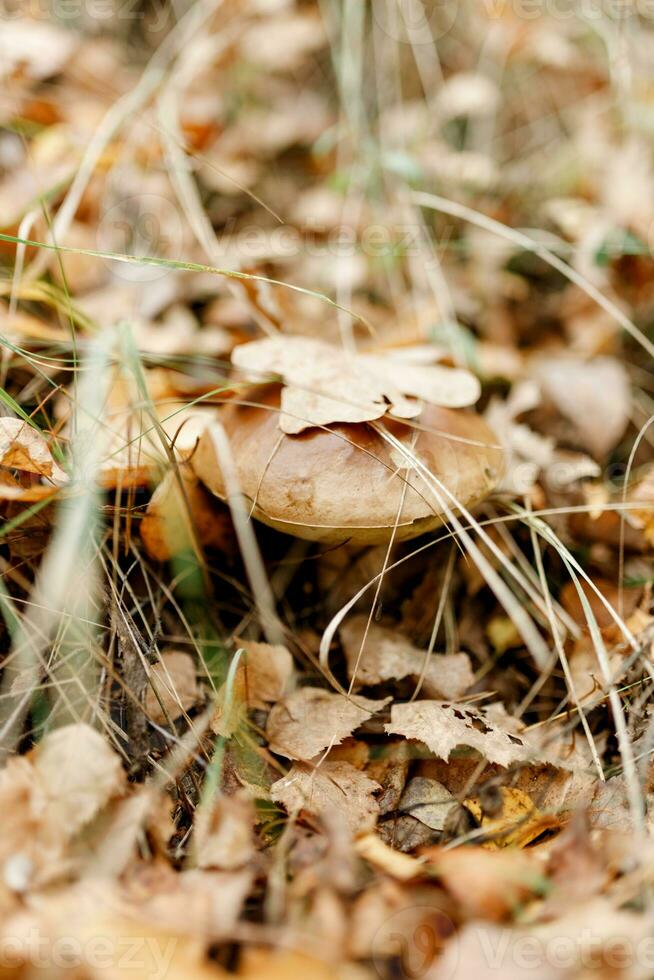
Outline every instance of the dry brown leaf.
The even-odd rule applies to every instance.
[[[196,704],[199,696],[196,674],[195,662],[190,654],[179,651],[169,651],[162,654],[159,662],[154,665],[149,674],[149,685],[145,698],[145,711],[148,717],[157,724],[165,724],[169,721],[173,721]]]
[[[154,560],[163,561],[193,548],[190,518],[200,546],[230,551],[234,540],[233,529],[229,513],[217,506],[215,499],[183,465],[178,469],[184,488],[184,499],[181,494],[176,474],[170,470],[155,490],[147,507],[146,514],[140,524],[140,534],[146,551]]]
[[[276,704],[269,715],[266,731],[270,749],[274,752],[288,758],[309,761],[328,747],[339,743],[384,706],[391,699],[373,700],[358,696],[348,697],[319,688],[304,687]]]
[[[36,474],[58,483],[66,481],[66,476],[54,459],[45,438],[33,427],[24,420],[11,417],[2,417],[0,421],[0,465],[10,468]]]
[[[507,767],[513,762],[527,759],[530,753],[530,747],[526,739],[492,723],[482,712],[466,706],[434,701],[417,701],[403,704],[395,704],[391,709],[391,721],[385,727],[387,732],[422,741],[437,756],[447,761],[452,750],[461,745],[473,747],[490,762]]]
[[[348,675],[352,678],[356,668],[356,681],[358,686],[373,685],[392,679],[398,680],[408,676],[415,679],[419,678],[424,670],[423,693],[429,697],[456,700],[462,696],[474,682],[474,676],[468,654],[432,654],[427,657],[427,652],[415,647],[397,631],[371,622],[366,636],[368,617],[364,615],[355,615],[346,620],[339,629],[348,667]],[[358,658],[365,635],[366,640],[362,656]]]
[[[59,826],[63,835],[69,838],[92,820],[111,798],[125,793],[126,779],[119,757],[103,736],[85,723],[66,725],[46,735],[33,752],[31,760],[47,806],[48,820]]]
[[[201,805],[196,809],[194,821],[194,851],[197,866],[204,869],[212,868],[228,871],[232,871],[246,866],[254,856],[255,851],[252,831],[254,823],[254,809],[251,802],[246,796],[239,793],[231,796],[220,795],[210,806]]]
[[[298,433],[309,427],[337,422],[364,422],[380,418],[387,412],[401,418],[414,418],[421,413],[421,399],[446,407],[461,407],[473,404],[479,398],[480,386],[476,378],[467,371],[435,365],[411,364],[403,360],[367,355],[351,355],[319,340],[303,337],[278,336],[240,345],[232,353],[232,363],[254,381],[260,381],[272,375],[279,375],[285,383],[281,397],[280,429],[289,434]]]
[[[266,708],[269,704],[279,701],[289,692],[294,677],[294,665],[292,656],[286,647],[236,638],[235,643],[247,653],[239,665],[239,674],[242,681],[244,699],[250,708]]]
[[[406,785],[398,806],[399,811],[414,818],[431,829],[441,831],[445,829],[451,816],[457,805],[456,799],[443,784],[433,779],[422,776],[415,776]]]
[[[588,361],[581,358],[561,356],[538,360],[534,373],[546,394],[563,416],[573,423],[579,443],[598,459],[602,459],[619,442],[628,424],[631,414],[631,391],[629,379],[625,366],[618,360],[610,357],[598,357]]]
[[[544,922],[527,922],[524,927],[503,928],[479,921],[466,924],[447,946],[435,969],[430,972],[430,980],[450,980],[454,977],[479,980],[535,980],[571,980],[577,978],[604,980],[617,976],[632,980],[650,975],[649,959],[644,971],[640,953],[651,940],[651,916],[619,908],[608,896],[581,902],[567,914]],[[493,858],[507,859],[512,852],[494,853]],[[472,873],[467,880],[473,896],[475,882]],[[515,852],[516,856],[525,858],[524,852]]]
[[[273,784],[271,788],[271,798],[285,807],[290,814],[303,810],[316,815],[326,812],[337,812],[342,816],[353,834],[365,833],[373,828],[379,814],[379,806],[373,794],[380,789],[379,785],[349,763],[325,761],[313,769],[302,765],[295,764],[287,775]]]

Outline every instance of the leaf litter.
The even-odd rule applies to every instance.
[[[90,977],[386,980],[390,977],[637,980],[651,975],[654,619],[651,341],[653,196],[650,64],[654,46],[647,20],[605,13],[601,35],[617,61],[589,42],[589,23],[543,10],[528,19],[498,5],[438,5],[417,23],[391,6],[226,0],[223,4],[142,8],[130,26],[85,12],[69,24],[42,11],[13,10],[0,27],[3,131],[0,135],[1,373],[0,466],[0,695],[0,946],[3,977],[21,979],[45,971],[59,980]],[[219,501],[192,469],[200,441],[224,419],[226,402],[245,419],[272,417],[259,473],[264,482],[284,445],[284,467],[276,487],[286,524],[273,530],[256,521],[259,492],[244,502],[235,485]],[[339,491],[352,512],[400,495],[381,537],[333,541],[312,519],[316,488],[333,475],[319,452],[326,437],[340,457],[377,463],[375,483],[339,471]],[[398,540],[406,480],[438,518],[414,543]],[[67,546],[79,576],[63,583],[57,564]],[[129,944],[138,944],[138,963],[124,967]],[[501,457],[493,475],[484,470],[491,451]]]

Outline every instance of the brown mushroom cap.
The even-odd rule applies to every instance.
[[[390,446],[370,424],[334,424],[327,429],[312,428],[299,435],[285,435],[278,427],[280,386],[272,385],[251,393],[248,399],[262,408],[230,403],[221,410],[221,421],[230,442],[241,490],[253,505],[253,515],[265,524],[298,537],[328,543],[350,540],[362,544],[384,543],[392,529],[398,521],[396,540],[405,540],[444,524],[443,510],[433,490],[416,468],[407,469],[400,450]],[[427,405],[418,419],[408,424],[385,418],[382,425],[413,452],[466,508],[478,503],[495,488],[503,469],[503,453],[492,430],[477,413]],[[191,462],[196,474],[214,494],[224,499],[226,491],[210,430],[204,431]],[[456,509],[448,497],[447,504]]]

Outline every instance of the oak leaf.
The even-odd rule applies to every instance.
[[[436,365],[412,364],[406,361],[377,355],[351,354],[319,340],[303,337],[277,336],[239,345],[232,353],[232,363],[254,381],[261,381],[272,375],[281,377],[285,385],[281,395],[280,427],[284,433],[297,434],[312,426],[322,426],[337,422],[356,423],[378,419],[389,413],[400,418],[416,418],[422,410],[422,400],[450,408],[468,406],[478,399],[480,392],[479,382],[469,371]]]

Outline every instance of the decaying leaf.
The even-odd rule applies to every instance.
[[[299,764],[294,765],[287,775],[273,784],[271,788],[271,796],[273,800],[284,805],[289,813],[296,813],[302,810],[318,815],[326,811],[337,812],[341,814],[353,834],[365,833],[373,828],[379,814],[379,807],[374,795],[381,787],[349,763],[327,761],[314,768]]]
[[[440,758],[447,760],[454,749],[461,744],[475,749],[490,762],[505,766],[528,757],[530,751],[526,739],[492,723],[482,712],[466,706],[434,701],[416,701],[404,704],[395,704],[391,709],[391,721],[385,726],[388,733],[400,735],[421,741]]]
[[[387,704],[390,699],[372,700],[358,696],[348,697],[318,688],[306,687],[300,689],[275,705],[269,715],[266,732],[271,751],[289,758],[309,761],[329,746],[336,745]]]
[[[158,724],[165,724],[176,719],[196,704],[199,696],[194,659],[190,654],[180,651],[169,651],[162,654],[159,662],[154,665],[149,675],[149,685],[145,700],[145,712],[151,720]]]
[[[421,399],[446,407],[461,407],[473,404],[479,396],[480,388],[477,379],[467,371],[435,365],[412,364],[379,356],[351,355],[319,340],[302,337],[275,337],[240,345],[232,352],[232,363],[254,381],[265,380],[271,376],[280,376],[285,383],[281,398],[280,429],[289,434],[299,433],[308,427],[339,422],[363,422],[380,418],[387,412],[401,418],[414,418],[421,413]]]
[[[193,475],[182,465],[179,470],[183,491],[174,472],[169,472],[155,490],[147,507],[146,514],[140,524],[141,539],[148,554],[156,560],[163,561],[193,549],[193,529],[201,546],[230,551],[233,543],[233,530],[228,510],[219,508],[214,497],[207,492]]]
[[[65,482],[66,476],[55,461],[47,441],[35,428],[22,419],[3,416],[0,420],[0,465],[5,467],[39,475],[55,483]]]
[[[341,625],[340,632],[350,677],[355,675],[358,686],[373,685],[392,679],[411,677],[416,680],[424,675],[422,690],[426,696],[451,700],[458,700],[474,682],[474,676],[468,654],[430,654],[415,647],[397,631],[371,622],[368,629],[368,616],[358,615],[351,617]]]
[[[514,787],[501,787],[501,808],[499,814],[486,815],[482,804],[478,798],[472,798],[464,801],[463,805],[473,814],[488,837],[482,846],[493,849],[511,846],[525,847],[546,831],[560,826],[560,821],[555,817],[540,813],[528,795],[521,789]]]
[[[435,780],[421,776],[415,776],[407,784],[400,800],[398,808],[402,813],[413,817],[431,829],[439,831],[444,830],[453,811],[457,805],[456,799],[443,784]]]

